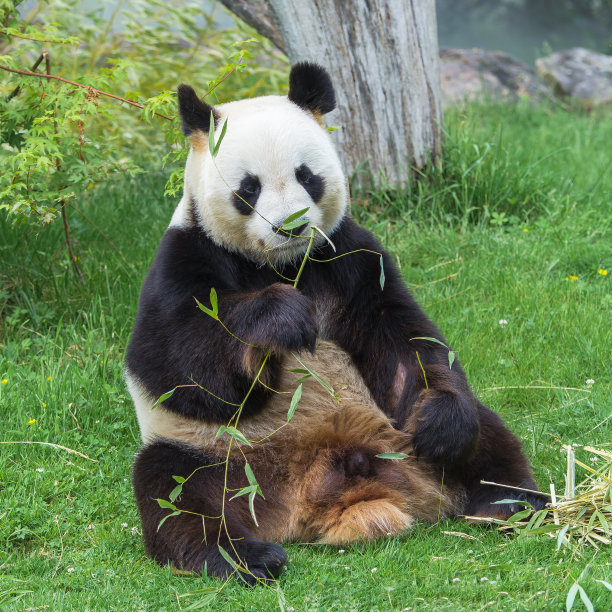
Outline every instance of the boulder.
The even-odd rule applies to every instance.
[[[602,104],[612,101],[612,56],[605,55],[578,47],[555,53],[546,57],[536,60],[536,70],[545,82],[552,86],[556,95],[582,100],[592,105]]]
[[[448,106],[482,97],[514,101],[520,99],[540,100],[550,95],[548,88],[542,83],[533,69],[504,52],[475,49],[468,50],[462,49],[440,48],[440,70],[443,106]]]

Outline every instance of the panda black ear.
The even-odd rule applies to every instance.
[[[182,83],[178,88],[178,104],[182,125],[182,129],[185,136],[189,137],[195,132],[200,131],[208,134],[210,127],[210,115],[212,110],[216,124],[220,117],[213,107],[200,100],[192,87]]]
[[[336,106],[335,94],[331,79],[327,71],[319,65],[308,62],[300,62],[292,67],[289,78],[289,88],[288,99],[302,108],[315,114],[325,114],[333,110]]]

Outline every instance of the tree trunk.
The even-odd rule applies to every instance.
[[[263,34],[271,37],[279,47],[277,32],[281,35],[283,48],[292,63],[309,60],[328,68],[336,90],[338,109],[327,116],[328,124],[341,127],[333,134],[347,173],[366,168],[372,173],[375,184],[401,185],[408,179],[411,165],[420,167],[439,155],[442,115],[440,101],[439,64],[434,0],[221,0],[224,4]],[[361,172],[355,177],[357,185],[363,186],[369,184],[368,172]]]

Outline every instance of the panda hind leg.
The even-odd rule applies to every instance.
[[[467,464],[465,477],[467,488],[467,501],[463,514],[469,516],[494,518],[504,520],[523,509],[525,505],[515,502],[526,502],[535,510],[543,509],[549,499],[546,495],[539,493],[527,459],[523,452],[520,441],[505,425],[498,415],[483,405],[478,404],[481,432],[474,457]],[[506,498],[510,503],[498,503]],[[490,482],[495,484],[484,484],[480,481]]]
[[[262,541],[252,534],[253,525],[244,496],[225,504],[225,529],[220,520],[222,499],[225,491],[225,465],[214,465],[220,459],[203,454],[193,447],[172,440],[160,439],[147,445],[138,453],[133,466],[133,483],[136,500],[141,518],[144,542],[148,554],[161,565],[170,564],[180,570],[204,573],[224,579],[233,573],[246,585],[254,585],[259,581],[278,577],[287,560],[286,552],[278,544]],[[174,502],[176,507],[187,512],[168,518],[160,527],[160,522],[171,513],[171,509],[161,508],[156,499],[167,499],[177,483],[172,476],[186,477],[193,473]],[[232,488],[247,486],[243,466],[230,466],[227,485]],[[219,550],[219,544],[240,567],[248,568],[248,572],[236,571]],[[257,517],[264,520],[266,512],[274,512],[274,505],[258,506],[256,502]]]

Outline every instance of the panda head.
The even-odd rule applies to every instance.
[[[302,63],[291,68],[289,96],[267,96],[233,102],[213,107],[201,101],[191,87],[182,84],[178,89],[179,110],[185,135],[190,138],[191,148],[186,166],[184,196],[170,225],[198,224],[218,245],[260,263],[268,261],[278,264],[299,260],[306,250],[313,224],[329,236],[342,219],[347,205],[347,186],[340,162],[321,117],[335,108],[335,95],[328,73],[316,64]],[[214,117],[215,143],[219,139],[223,124],[227,119],[227,129],[214,160],[209,149],[210,112]],[[287,230],[282,227],[284,220],[304,209],[309,209],[297,218],[303,225]],[[316,242],[324,240],[317,232]]]

